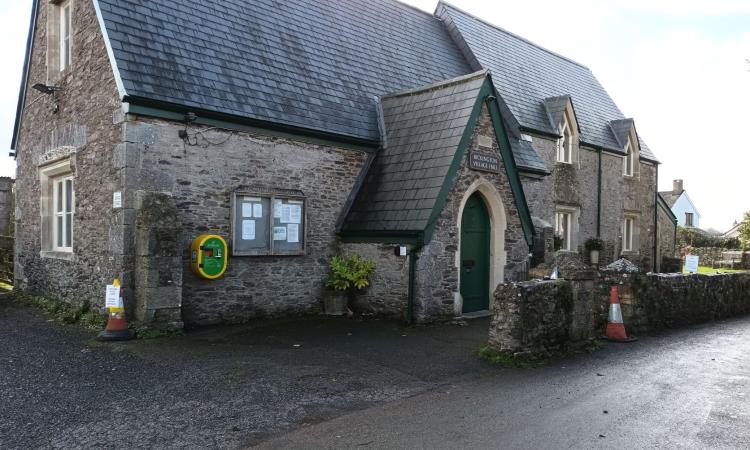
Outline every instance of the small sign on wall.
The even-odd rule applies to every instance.
[[[696,273],[698,272],[699,262],[699,256],[695,255],[687,255],[686,258],[685,268],[686,272],[691,273]]]
[[[113,193],[113,208],[116,209],[122,208],[122,192],[118,191]]]
[[[500,159],[499,155],[495,154],[480,152],[475,152],[473,151],[469,153],[469,168],[474,170],[498,173],[500,172]]]

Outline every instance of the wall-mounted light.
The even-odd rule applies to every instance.
[[[62,89],[61,87],[55,86],[51,86],[41,83],[37,83],[32,86],[33,89],[44,94],[52,94]]]

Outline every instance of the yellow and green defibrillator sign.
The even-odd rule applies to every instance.
[[[219,278],[225,273],[227,266],[227,259],[228,249],[226,241],[218,235],[205,234],[196,238],[193,242],[191,248],[191,270],[198,276],[205,279],[215,279]]]

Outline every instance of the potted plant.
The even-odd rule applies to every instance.
[[[590,261],[592,265],[599,265],[599,254],[603,247],[603,243],[601,239],[597,238],[590,238],[585,242],[584,246],[590,257]]]
[[[336,256],[332,257],[329,264],[330,268],[330,273],[325,282],[325,286],[331,290],[324,300],[325,313],[328,315],[342,315],[346,312],[351,315],[351,310],[349,306],[359,292],[370,285],[370,278],[375,268],[375,263],[371,261],[367,260],[356,254],[345,257],[343,256]]]

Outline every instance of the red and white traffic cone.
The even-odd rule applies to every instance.
[[[608,320],[608,324],[606,330],[606,338],[609,340],[619,342],[631,342],[637,340],[627,336],[623,321],[620,302],[619,299],[619,291],[617,286],[612,286],[610,294],[610,303]]]
[[[105,329],[99,334],[98,339],[102,341],[119,341],[132,340],[135,336],[135,332],[128,327],[128,323],[125,315],[124,304],[122,297],[122,291],[119,279],[115,279],[111,287],[116,287],[119,291],[119,301],[116,306],[108,306],[108,320]]]

